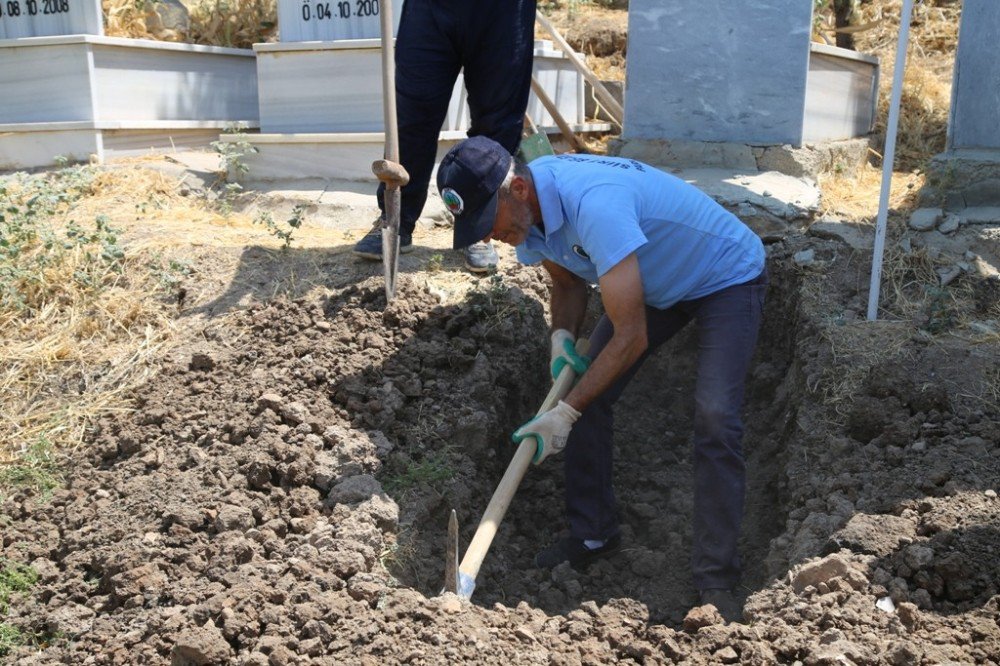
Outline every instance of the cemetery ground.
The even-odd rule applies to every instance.
[[[400,296],[386,305],[379,264],[355,261],[349,250],[375,217],[369,186],[359,186],[336,207],[304,205],[287,192],[239,194],[203,169],[185,168],[169,156],[0,177],[0,663],[349,664],[527,663],[996,664],[1000,659],[1000,287],[1000,230],[989,224],[918,230],[906,223],[924,179],[916,167],[943,136],[948,90],[929,74],[948,71],[936,43],[955,44],[932,13],[952,10],[950,3],[922,3],[921,49],[904,102],[900,158],[906,168],[895,178],[879,322],[864,322],[878,171],[825,180],[822,218],[766,238],[772,283],[761,338],[748,382],[746,449],[750,479],[744,533],[746,624],[724,624],[711,608],[697,608],[690,580],[691,428],[694,344],[690,330],[648,362],[617,407],[615,475],[625,539],[624,550],[584,571],[533,569],[530,558],[562,528],[560,461],[529,469],[485,562],[471,604],[441,596],[447,514],[458,509],[463,550],[513,450],[509,433],[537,408],[548,388],[545,279],[502,246],[499,272],[479,279],[465,272],[450,247],[450,229],[429,216],[401,261]],[[890,44],[894,32],[889,22],[864,37]],[[610,70],[621,64],[620,42],[609,56]],[[862,5],[877,12],[894,1]]]
[[[705,663],[997,663],[1000,643],[1000,349],[996,226],[966,226],[950,234],[913,231],[904,222],[920,177],[903,174],[896,181],[879,322],[864,322],[870,251],[857,246],[851,231],[870,235],[876,170],[828,183],[823,221],[766,238],[772,285],[748,389],[746,448],[750,478],[744,535],[746,624],[724,624],[711,607],[695,608],[689,565],[691,494],[690,448],[694,344],[689,331],[646,365],[617,407],[615,472],[625,539],[622,552],[583,571],[533,569],[532,554],[556,536],[562,524],[559,460],[529,470],[485,562],[471,605],[441,595],[447,513],[458,509],[464,549],[513,449],[508,434],[538,407],[547,389],[546,283],[538,269],[519,266],[506,246],[498,273],[480,278],[467,274],[449,248],[450,229],[430,221],[418,227],[415,251],[402,257],[399,297],[386,305],[380,264],[355,261],[349,250],[376,216],[370,193],[338,208],[298,207],[284,194],[235,193],[206,173],[182,169],[169,157],[2,176],[2,352],[0,518],[0,659],[18,664],[69,663]]]

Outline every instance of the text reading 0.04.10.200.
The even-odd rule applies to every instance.
[[[352,2],[345,0],[338,2],[319,2],[313,3],[309,0],[304,0],[301,9],[301,13],[303,21],[349,19],[353,17],[360,17],[377,16],[379,12],[379,0],[356,0]]]

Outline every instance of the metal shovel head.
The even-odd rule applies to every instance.
[[[387,187],[385,192],[386,222],[382,229],[382,250],[386,298],[388,303],[394,298],[396,291],[396,279],[398,271],[400,211],[401,195],[399,188],[395,187]]]
[[[446,555],[445,564],[445,578],[443,591],[457,594],[459,590],[459,574],[458,529],[456,512],[453,508],[449,517],[448,532],[445,548]]]
[[[519,150],[519,154],[526,164],[540,157],[556,154],[546,134],[540,132],[528,136],[522,139]]]

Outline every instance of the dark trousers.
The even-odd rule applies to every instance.
[[[463,69],[471,120],[468,136],[484,135],[496,141],[513,154],[519,146],[530,87],[536,0],[405,0],[396,43],[396,91],[401,165],[409,172],[410,181],[401,191],[400,234],[411,234],[426,202],[428,186],[435,161],[439,136],[458,74]],[[380,184],[377,195],[380,209],[384,211],[384,184]]]
[[[572,430],[567,444],[565,462],[567,511],[572,537],[584,539],[607,539],[619,532],[612,481],[613,405],[646,358],[693,319],[697,325],[698,349],[694,428],[694,511],[692,568],[697,589],[732,588],[740,577],[738,547],[744,505],[745,467],[742,446],[743,425],[741,416],[745,379],[757,338],[767,284],[766,269],[759,277],[747,283],[730,287],[699,299],[681,302],[665,310],[646,307],[648,350],[610,389],[584,411]],[[590,339],[590,351],[596,358],[613,334],[613,326],[605,315],[598,323]]]

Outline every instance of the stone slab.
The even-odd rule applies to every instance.
[[[948,143],[949,149],[1000,149],[1000,51],[997,46],[1000,33],[1000,4],[994,0],[964,0],[953,79],[952,102],[950,116]]]
[[[987,207],[969,207],[955,212],[960,220],[960,225],[996,225],[1000,224],[1000,207]]]
[[[790,222],[810,218],[819,210],[820,192],[817,186],[810,181],[785,175],[777,172],[743,173],[722,169],[678,169],[668,171],[693,184],[729,208],[747,205],[759,209],[776,218]]]
[[[270,149],[282,149],[282,137],[250,135],[262,153],[250,157],[250,171],[243,183],[250,198],[258,194],[272,200],[266,205],[272,209],[275,201],[283,202],[289,212],[296,203],[308,203],[310,221],[321,220],[324,225],[354,230],[367,230],[377,214],[375,197],[376,181],[367,169],[374,155],[380,155],[382,135],[369,136],[372,145],[359,149],[355,164],[348,165],[355,177],[343,178],[331,173],[323,177],[304,175],[317,171],[308,167],[310,159],[328,159],[348,137],[337,137],[339,141],[313,145],[285,164],[283,173],[273,166],[265,173],[254,168],[253,159],[267,156]],[[788,218],[799,214],[812,215],[816,209],[807,209],[808,205],[818,206],[819,192],[812,183],[778,174],[745,174],[723,169],[671,171],[734,210],[741,204],[760,204],[761,212],[773,220],[785,220],[773,227],[762,223],[762,216],[742,218],[759,233],[767,235],[772,230],[783,233],[797,220]],[[449,220],[435,187],[431,185],[426,206],[418,224],[426,226],[449,224]],[[180,153],[173,157],[178,164],[201,173],[218,162],[215,153],[189,158]],[[439,158],[449,146],[443,144]]]
[[[877,58],[845,49],[812,43],[810,47],[809,63],[805,99],[805,106],[802,142],[839,141],[867,135],[873,130],[875,121],[879,74]]]
[[[241,183],[250,184],[306,179],[368,181],[375,182],[371,169],[371,163],[384,155],[384,134],[377,133],[327,134],[271,134],[249,135],[241,138],[255,147],[259,152],[247,155],[242,159],[250,171],[239,179]],[[465,132],[442,133],[438,146],[437,162],[441,159],[450,147],[465,137]],[[240,139],[223,135],[220,140],[232,142]]]
[[[0,5],[0,40],[45,36],[79,34],[103,35],[103,21],[100,0],[4,0]]]
[[[734,3],[721,0],[633,0],[629,7],[629,57],[625,98],[625,139],[673,139],[760,144],[801,144],[813,3],[782,0],[758,0],[752,3]]]
[[[266,133],[382,132],[383,112],[381,72],[381,45],[379,40],[341,40],[334,42],[260,44],[253,46],[258,58],[257,77],[260,94],[260,116],[262,131]],[[538,39],[535,44],[533,74],[568,123],[578,125],[585,122],[584,79],[561,52],[552,49],[551,42]],[[470,125],[466,91],[460,76],[455,85],[442,131],[465,131]],[[556,127],[556,122],[533,93],[529,97],[527,112],[538,126],[545,128]]]
[[[866,162],[868,151],[868,139],[856,139],[809,144],[797,148],[791,145],[773,146],[756,146],[735,143],[670,140],[619,139],[609,145],[609,152],[655,165],[685,168],[721,168],[748,171],[777,171],[795,177],[816,179],[819,175],[828,173],[851,174]]]
[[[11,126],[0,126],[0,170],[19,170],[51,166],[62,160],[72,163],[96,161],[103,162],[109,159],[207,147],[219,137],[221,126],[191,126],[187,127],[137,128],[114,127],[115,123],[109,123],[110,127],[99,127],[100,123],[65,123],[63,129],[50,129],[26,131],[7,131]]]
[[[871,251],[874,246],[875,227],[871,224],[852,223],[840,220],[823,218],[812,223],[808,228],[807,234],[818,238],[834,240],[841,242],[858,251]]]
[[[0,123],[36,123],[82,121],[177,121],[257,122],[258,110],[254,55],[251,50],[233,49],[85,35],[61,37],[29,38],[0,42],[0,86],[4,99],[0,107]]]

